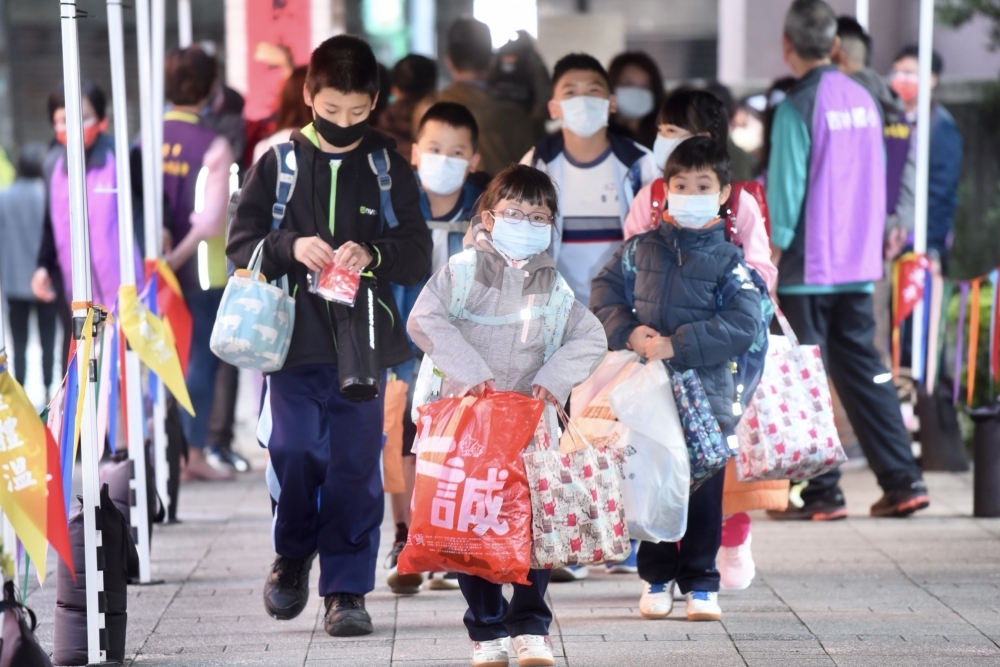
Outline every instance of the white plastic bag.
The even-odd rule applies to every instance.
[[[622,490],[628,530],[633,539],[657,542],[681,540],[686,530],[690,477],[689,454],[666,367],[660,362],[648,364],[612,390],[609,399],[616,416],[629,430],[626,447],[625,480]]]
[[[638,363],[639,359],[638,355],[631,351],[624,350],[609,352],[599,366],[589,378],[573,389],[570,404],[573,418],[582,417],[586,408],[613,383],[621,380],[620,376],[625,369]]]

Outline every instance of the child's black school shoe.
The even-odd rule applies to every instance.
[[[335,593],[325,597],[326,614],[324,620],[324,628],[329,635],[336,637],[351,637],[371,634],[373,630],[372,620],[365,608],[365,596],[347,593]]]
[[[278,556],[274,562],[264,588],[264,606],[269,615],[278,620],[291,620],[298,616],[306,606],[309,595],[309,576],[312,564],[316,554],[304,559],[297,559]]]

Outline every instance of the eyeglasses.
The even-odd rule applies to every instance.
[[[526,220],[531,226],[538,227],[544,227],[554,223],[554,217],[550,215],[539,212],[534,212],[527,214],[520,210],[511,208],[500,210],[492,210],[486,211],[495,219],[501,217],[516,224]]]

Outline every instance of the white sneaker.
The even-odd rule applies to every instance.
[[[668,617],[673,609],[674,603],[673,591],[676,584],[672,581],[666,584],[655,584],[644,582],[644,590],[640,600],[640,613],[644,618],[653,619],[662,619]]]
[[[694,591],[687,594],[687,619],[690,621],[719,621],[721,618],[721,609],[718,603],[718,595],[716,592]]]
[[[577,565],[575,566],[569,566],[554,568],[551,573],[551,582],[560,583],[570,582],[585,579],[589,576],[589,568],[585,565]]]
[[[537,635],[520,635],[513,638],[512,643],[512,649],[515,655],[519,667],[550,667],[555,664],[550,637]]]
[[[483,642],[474,642],[474,649],[472,661],[473,667],[508,667],[509,661],[509,638],[500,638],[502,639],[491,640]]]
[[[755,576],[755,565],[751,550],[751,535],[742,545],[735,547],[721,547],[717,557],[717,568],[720,573],[722,590],[745,590],[750,586]]]

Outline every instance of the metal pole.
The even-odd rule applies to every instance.
[[[74,334],[78,341],[78,348],[82,353],[85,334],[97,340],[98,322],[93,322],[91,331],[85,332],[84,327],[92,301],[91,273],[82,113],[81,82],[77,25],[78,10],[74,1],[60,0],[67,141],[66,157],[69,179],[69,206],[71,233],[72,299]],[[102,535],[96,524],[96,514],[99,503],[98,454],[96,408],[96,345],[91,345],[90,359],[77,354],[81,391],[86,390],[83,405],[81,435],[84,532],[88,663],[100,663],[106,660],[104,602],[104,574],[98,567],[98,549],[102,543]]]
[[[193,40],[192,12],[191,5],[191,0],[177,0],[179,47],[186,48],[192,44]]]
[[[917,148],[915,198],[914,247],[915,253],[925,253],[927,249],[927,232],[931,99],[931,69],[933,44],[934,0],[921,0],[920,11],[918,72],[919,76],[917,115]],[[912,316],[912,367],[913,377],[917,379],[922,378],[924,361],[921,354],[924,334],[924,313],[923,302],[919,300]]]
[[[117,179],[117,205],[119,225],[119,244],[121,285],[136,286],[136,279],[134,262],[135,254],[132,202],[130,182],[129,139],[127,108],[123,13],[122,0],[107,0],[108,22],[113,105],[115,121],[115,148]],[[147,498],[146,453],[143,431],[144,414],[139,359],[134,350],[127,346],[125,357],[126,405],[124,416],[129,458],[132,464],[132,488],[135,500],[129,513],[139,556],[139,583],[149,583],[151,579],[149,522]],[[110,410],[116,410],[118,406],[110,406]],[[119,354],[117,348],[110,353]]]
[[[157,140],[155,107],[159,106],[162,113],[162,96],[156,99],[153,92],[152,35],[150,8],[150,0],[135,0],[139,74],[141,134],[142,139],[143,203],[146,259],[157,259],[161,257],[162,225],[159,219],[162,209],[162,175],[157,179],[156,164],[162,165],[162,139]],[[168,486],[169,470],[166,453],[166,442],[165,421],[166,417],[165,388],[161,387],[153,407],[153,424],[152,435],[154,455],[155,482],[158,494],[165,503],[169,502]],[[161,101],[157,104],[153,101],[157,99]]]
[[[16,539],[16,535],[10,522],[4,513],[0,510],[0,517],[2,517],[2,527],[0,527],[2,540],[2,549],[4,556],[10,557],[14,565],[14,577],[15,587],[20,580],[20,564],[17,558]],[[3,309],[4,299],[3,301],[2,286],[0,284],[0,367],[6,362],[5,335],[5,315]]]
[[[870,0],[856,0],[856,19],[866,32],[869,32],[870,10]]]

